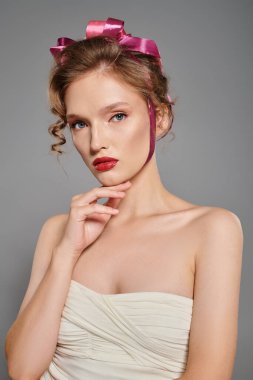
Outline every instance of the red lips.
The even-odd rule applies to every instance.
[[[118,161],[118,160],[112,157],[107,157],[106,156],[97,158],[93,161],[93,165],[95,165],[99,163],[111,161]]]

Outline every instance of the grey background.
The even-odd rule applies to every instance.
[[[178,97],[174,127],[176,138],[171,142],[168,136],[157,143],[156,151],[161,177],[168,190],[194,203],[224,207],[236,213],[242,222],[244,233],[244,252],[240,304],[238,345],[233,380],[250,380],[253,376],[252,351],[253,346],[252,309],[252,289],[251,268],[253,263],[252,248],[252,195],[253,186],[252,165],[253,161],[252,100],[252,25],[253,1],[162,0],[150,1],[102,1],[25,0],[21,1],[1,1],[0,18],[1,60],[0,64],[1,128],[0,148],[1,176],[0,182],[1,222],[1,261],[0,272],[1,312],[1,379],[8,379],[3,351],[5,334],[15,318],[28,284],[35,245],[43,222],[52,215],[68,212],[70,198],[75,194],[86,191],[99,184],[92,176],[70,143],[63,149],[68,152],[59,162],[49,152],[49,144],[53,141],[47,131],[49,123],[56,119],[49,113],[47,101],[47,77],[52,58],[48,47],[55,45],[58,37],[65,36],[75,39],[82,38],[89,19],[105,19],[109,17],[124,19],[126,32],[136,36],[154,39],[158,45],[167,74],[171,77],[171,96]]]

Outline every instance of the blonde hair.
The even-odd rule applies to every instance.
[[[155,107],[163,105],[167,108],[170,122],[165,132],[160,138],[162,138],[171,130],[174,118],[174,113],[170,102],[167,96],[169,92],[169,78],[164,75],[157,59],[153,56],[136,51],[128,50],[124,45],[120,45],[115,39],[107,36],[96,36],[88,39],[78,40],[71,45],[67,46],[59,55],[65,59],[62,64],[54,62],[49,75],[49,81],[48,94],[50,110],[54,115],[58,116],[57,121],[49,125],[48,132],[58,140],[51,145],[51,151],[60,154],[64,153],[59,147],[67,142],[62,130],[67,126],[66,113],[66,109],[64,101],[65,93],[69,85],[79,77],[90,72],[97,70],[108,72],[116,75],[135,88],[145,100],[149,96],[153,102]],[[176,104],[174,99],[171,104]]]

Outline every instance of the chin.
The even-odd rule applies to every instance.
[[[97,177],[98,181],[102,184],[102,186],[110,187],[108,186],[115,186],[120,184],[126,181],[123,181],[125,180],[120,181],[116,179],[112,179],[108,178],[109,179],[102,180],[98,178]]]
[[[107,172],[103,172],[103,176],[99,175],[96,175],[97,180],[100,182],[102,186],[106,186],[107,187],[111,186],[115,186],[123,183],[131,179],[129,177],[125,178],[121,178],[110,176],[106,177],[106,173],[109,173]]]

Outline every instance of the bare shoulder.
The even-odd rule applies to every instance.
[[[48,217],[43,224],[40,230],[37,241],[34,254],[34,261],[36,265],[37,261],[47,263],[51,260],[51,253],[54,247],[58,244],[62,237],[67,220],[69,214],[59,214]]]
[[[44,223],[42,227],[41,232],[42,233],[45,231],[48,237],[48,234],[56,239],[60,237],[66,224],[68,218],[68,214],[55,214],[57,215],[50,216]]]
[[[217,207],[202,207],[202,211],[199,218],[200,224],[199,228],[200,228],[201,243],[203,244],[202,248],[207,244],[214,245],[216,242],[223,245],[235,244],[241,245],[243,241],[243,230],[241,221],[237,214],[232,211],[225,208]],[[204,250],[200,249],[199,254]]]
[[[212,206],[198,205],[195,204],[188,208],[188,209],[192,216],[192,221],[199,220],[201,223],[215,225],[216,223],[227,224],[233,224],[237,225],[242,231],[242,227],[241,222],[237,214],[236,214],[232,211],[225,208]]]
[[[62,237],[67,220],[69,214],[57,214],[50,217],[46,219],[41,228],[36,245],[35,256],[42,255],[41,251],[44,251],[45,260],[47,260],[47,257],[52,249],[58,244]]]
[[[37,241],[33,258],[32,266],[29,283],[23,300],[19,310],[18,317],[22,311],[26,306],[29,302],[38,287],[46,272],[48,268],[52,258],[52,253],[54,248],[60,241],[62,237],[68,216],[68,214],[57,214],[46,219],[41,228]]]
[[[213,223],[212,221],[216,222],[225,223],[225,224],[229,223],[236,224],[240,227],[241,227],[241,222],[237,214],[230,210],[225,208],[219,207],[206,206],[202,206],[205,211],[207,211],[203,214],[208,222],[212,222]]]
[[[60,214],[53,215],[47,218],[44,224],[44,225],[48,225],[56,227],[58,227],[65,223],[68,217],[68,214],[62,214],[64,213]]]
[[[200,379],[231,379],[236,349],[241,274],[243,243],[243,231],[241,221],[235,213],[225,208],[209,207],[200,215],[198,229],[200,240],[199,249],[196,256],[196,267],[194,287],[194,302],[189,345],[189,353],[186,372],[186,377]]]

